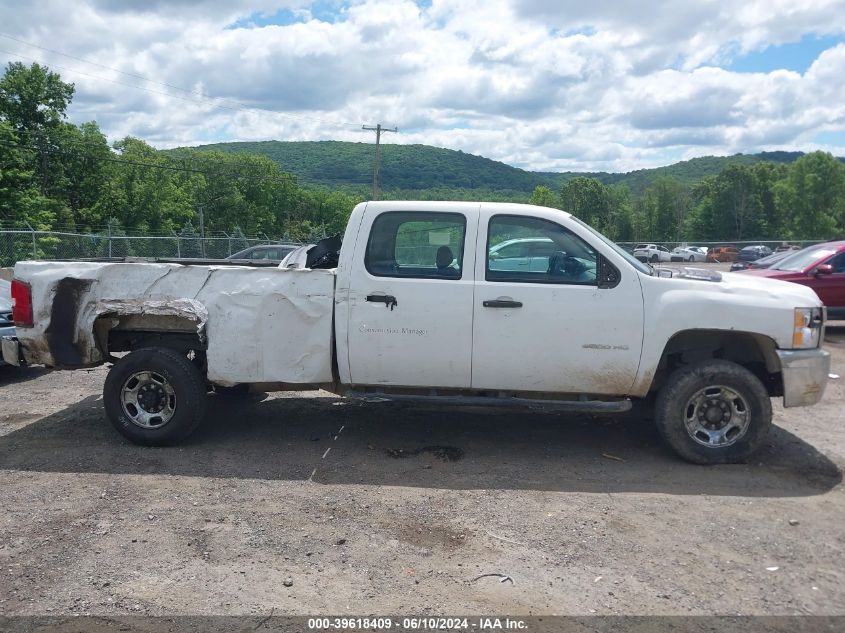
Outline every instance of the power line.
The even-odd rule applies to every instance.
[[[351,127],[357,129],[359,124],[355,123],[330,120],[308,115],[300,115],[248,105],[242,102],[227,98],[208,97],[200,92],[153,80],[143,76],[127,72],[34,44],[0,33],[0,37],[5,37],[45,51],[87,63],[104,69],[193,95],[196,98],[188,98],[157,90],[96,75],[50,62],[46,63],[39,59],[4,49],[0,48],[0,52],[15,57],[47,65],[64,71],[78,74],[89,78],[107,82],[191,103],[206,104],[218,109],[233,111],[243,111],[274,115],[340,127]],[[219,101],[228,101],[236,106],[228,106]]]
[[[379,180],[380,158],[380,139],[382,132],[389,132],[398,133],[398,129],[396,127],[392,128],[385,128],[379,123],[375,126],[362,125],[362,129],[376,132],[376,137],[375,152],[373,166],[373,200],[379,200]]]

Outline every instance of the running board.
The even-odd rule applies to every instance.
[[[628,399],[606,401],[600,400],[567,400],[535,399],[511,397],[445,395],[397,394],[381,392],[368,392],[352,390],[344,394],[348,398],[370,403],[387,402],[400,402],[437,403],[461,406],[482,406],[535,409],[552,411],[606,413],[623,413],[632,409],[632,401]]]

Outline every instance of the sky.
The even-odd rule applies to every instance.
[[[845,156],[845,0],[652,0],[648,3],[623,0],[229,0],[0,0],[0,63],[38,61],[75,84],[76,92],[68,117],[74,123],[95,120],[112,141],[131,134],[161,148],[225,141],[294,140],[338,140],[373,142],[374,134],[360,127],[380,123],[400,130],[383,138],[385,143],[422,143],[481,155],[526,169],[549,171],[625,171],[664,165],[698,156],[781,150],[822,150]]]

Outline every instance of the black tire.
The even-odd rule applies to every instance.
[[[204,417],[207,401],[205,380],[197,368],[185,355],[167,348],[151,347],[135,351],[120,359],[109,372],[105,381],[103,394],[105,410],[110,422],[119,432],[134,443],[149,446],[158,446],[175,444],[189,436],[197,427]],[[143,427],[134,421],[129,412],[134,407],[124,408],[124,388],[133,377],[142,372],[149,372],[164,380],[171,393],[166,396],[172,408],[172,416],[162,424],[154,428]]]
[[[694,256],[690,256],[688,259],[688,262],[694,262]]]
[[[744,462],[761,446],[771,427],[772,413],[771,402],[765,386],[753,373],[736,363],[720,360],[708,360],[679,368],[672,373],[658,395],[655,410],[655,420],[659,433],[678,455],[689,462],[708,465]],[[725,431],[724,445],[706,445],[704,441],[719,442],[711,438]],[[719,407],[725,408],[724,415],[730,418],[714,421],[708,417],[713,413],[720,416]],[[688,420],[692,429],[688,430]]]
[[[657,254],[655,254],[651,256],[650,261],[654,263],[658,262],[658,260],[659,258]]]

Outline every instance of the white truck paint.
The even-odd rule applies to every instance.
[[[716,442],[719,406],[745,430],[764,408],[751,394],[783,395],[785,406],[810,405],[822,398],[830,357],[820,348],[822,307],[815,293],[803,286],[756,277],[681,269],[655,272],[564,211],[528,205],[454,202],[371,202],[358,205],[350,216],[336,270],[133,262],[20,262],[14,276],[31,289],[34,323],[3,342],[3,356],[9,362],[75,368],[113,361],[115,340],[128,349],[174,346],[184,352],[186,345],[202,358],[203,379],[220,386],[255,384],[266,390],[318,385],[339,393],[374,398],[426,397],[451,402],[570,404],[570,409],[624,409],[629,398],[642,398],[659,388],[684,389],[679,372],[704,362],[728,361],[745,373],[736,381],[725,373],[722,395],[692,395],[685,420],[658,423],[687,425],[689,441],[710,448],[698,457],[667,438],[676,450],[693,461],[735,461],[740,440]],[[539,247],[529,265],[518,257],[489,256],[521,241]],[[801,349],[795,349],[796,318],[809,315]],[[138,398],[124,388],[122,400]],[[178,397],[169,386],[161,397]]]

